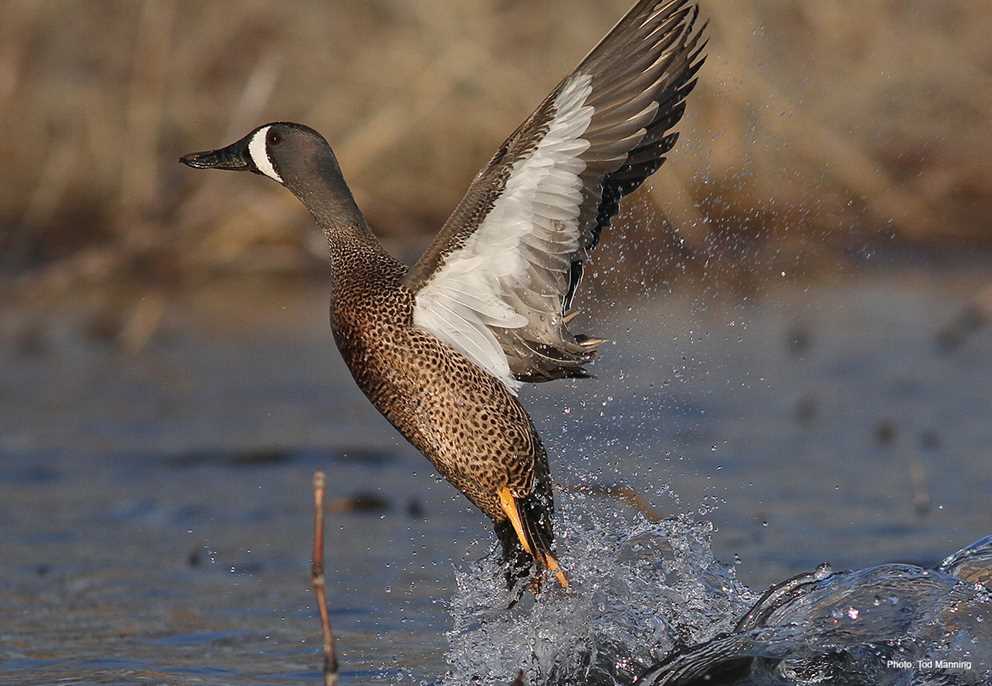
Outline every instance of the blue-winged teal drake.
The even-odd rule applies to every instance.
[[[300,199],[328,240],[332,271],[330,320],[334,338],[359,387],[379,410],[466,497],[493,520],[509,566],[508,581],[527,575],[532,559],[567,587],[568,579],[553,555],[553,496],[546,452],[516,393],[523,383],[589,376],[585,368],[602,341],[569,332],[570,309],[585,260],[618,209],[620,200],[659,168],[678,137],[670,130],[680,119],[703,58],[703,27],[697,27],[698,9],[691,0],[641,0],[503,144],[473,182],[424,255],[410,270],[386,253],[369,228],[325,139],[311,128],[295,123],[269,123],[226,148],[187,155],[180,160],[191,167],[253,171],[280,183]]]

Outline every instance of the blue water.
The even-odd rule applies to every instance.
[[[591,380],[540,386],[523,395],[548,446],[560,492],[563,560],[578,583],[575,597],[548,597],[482,624],[478,615],[499,593],[484,584],[492,538],[487,523],[388,427],[355,388],[329,340],[322,293],[309,289],[214,288],[170,309],[163,329],[143,351],[130,356],[86,335],[85,312],[68,309],[45,318],[44,346],[27,351],[17,341],[24,313],[0,317],[0,493],[0,682],[263,684],[319,682],[319,631],[308,586],[312,471],[326,470],[331,502],[361,493],[378,497],[368,512],[331,511],[328,534],[330,602],[346,683],[457,683],[464,674],[514,674],[519,665],[541,679],[594,663],[621,682],[680,643],[695,644],[730,630],[767,586],[829,560],[837,570],[899,561],[934,569],[947,554],[992,531],[987,499],[992,487],[988,390],[992,381],[992,331],[978,331],[950,355],[937,350],[933,335],[989,274],[955,277],[913,271],[874,274],[802,288],[784,287],[757,298],[649,294],[598,313],[588,331],[611,338]],[[653,524],[615,497],[585,494],[579,485],[630,484],[667,520]],[[528,655],[543,636],[559,637],[531,662]],[[586,660],[594,647],[603,662]]]

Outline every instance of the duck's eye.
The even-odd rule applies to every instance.
[[[267,137],[267,141],[268,145],[273,146],[280,144],[282,141],[282,137],[277,131],[269,130]]]

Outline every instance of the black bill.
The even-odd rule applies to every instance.
[[[254,170],[248,148],[250,137],[246,137],[228,146],[221,149],[191,153],[183,156],[178,160],[189,167],[201,169],[246,170]]]

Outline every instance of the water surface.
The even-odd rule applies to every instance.
[[[100,683],[239,684],[317,683],[319,633],[309,588],[310,476],[317,467],[328,472],[331,501],[363,495],[364,511],[331,513],[328,538],[331,613],[348,682],[439,682],[467,665],[463,638],[477,619],[482,563],[492,543],[487,524],[378,416],[355,387],[329,339],[324,296],[318,289],[243,288],[211,288],[171,308],[162,331],[142,352],[127,356],[88,335],[74,310],[47,317],[40,345],[24,346],[20,331],[36,314],[7,313],[0,359],[0,588],[0,680],[4,683]],[[605,310],[577,328],[609,338],[592,380],[538,386],[523,394],[549,449],[577,556],[599,537],[623,547],[630,533],[647,526],[658,557],[697,540],[677,578],[657,579],[659,598],[648,588],[605,596],[603,612],[618,620],[644,603],[644,621],[682,630],[688,642],[704,641],[733,626],[766,586],[830,560],[836,570],[899,562],[935,567],[950,552],[992,531],[989,390],[992,379],[992,331],[979,331],[949,355],[934,346],[934,333],[992,273],[951,276],[911,270],[875,273],[813,286],[777,288],[760,298],[711,298],[692,292],[641,297]],[[676,515],[683,528],[664,549],[662,533],[621,501],[580,492],[588,484],[634,486],[661,516]],[[509,642],[494,646],[490,667],[512,652]],[[658,632],[657,658],[667,649]]]

